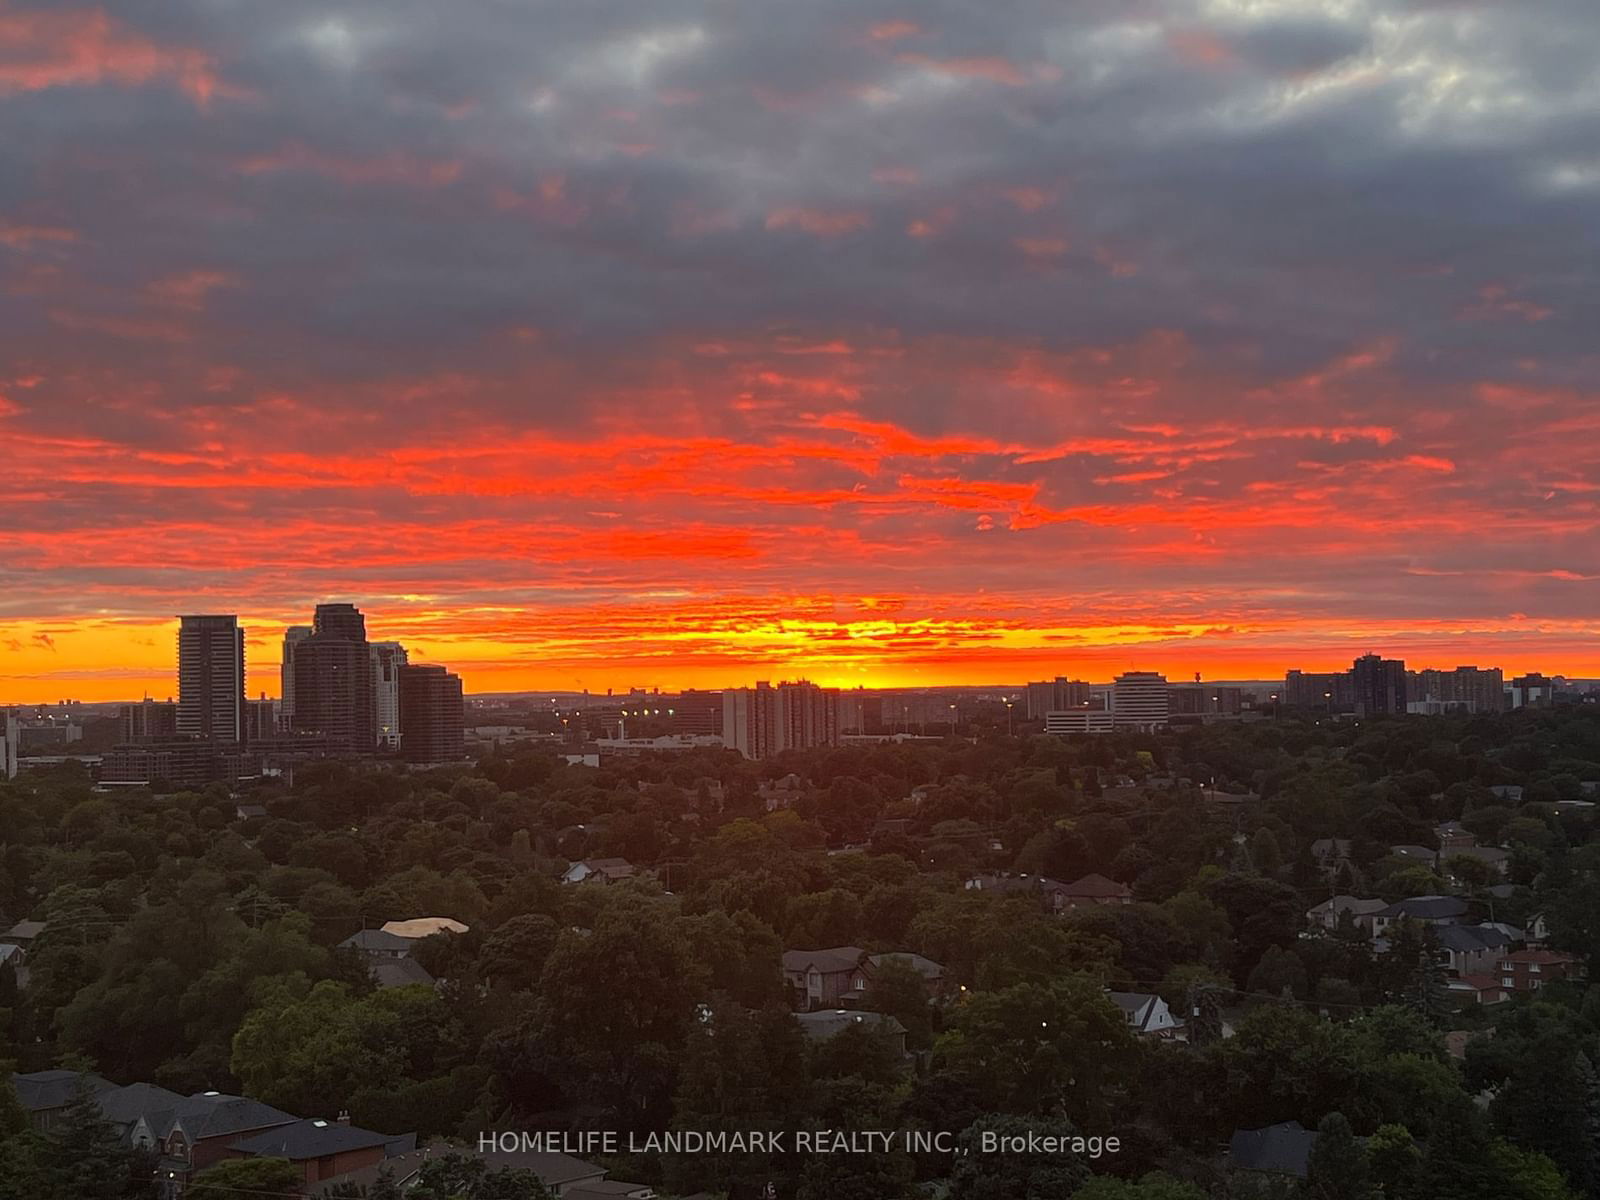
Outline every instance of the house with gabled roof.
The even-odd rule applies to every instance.
[[[1312,927],[1332,931],[1338,929],[1346,913],[1359,928],[1371,931],[1373,915],[1388,907],[1387,901],[1376,898],[1365,898],[1341,894],[1320,903],[1307,910],[1306,917]]]
[[[1391,904],[1372,915],[1374,937],[1384,936],[1391,926],[1405,919],[1438,926],[1460,924],[1466,919],[1469,905],[1462,898],[1450,896],[1428,895],[1408,898]]]
[[[311,1185],[332,1180],[369,1167],[378,1167],[389,1157],[415,1150],[415,1134],[396,1137],[351,1126],[347,1120],[304,1119],[232,1142],[227,1149],[227,1158],[284,1158],[303,1174],[305,1185]]]
[[[1128,886],[1096,873],[1091,873],[1071,883],[1063,885],[1062,895],[1066,909],[1098,905],[1125,905],[1133,902],[1133,892]]]
[[[1123,1013],[1128,1025],[1136,1034],[1164,1039],[1173,1037],[1182,1027],[1182,1023],[1173,1015],[1166,1001],[1158,995],[1142,993],[1108,991],[1107,996]]]
[[[61,1069],[11,1075],[12,1085],[22,1107],[27,1113],[34,1128],[42,1132],[49,1129],[63,1110],[71,1103],[80,1084],[96,1095],[117,1086],[97,1074]]]
[[[854,945],[813,950],[786,950],[782,956],[782,969],[795,1006],[802,1009],[834,1008],[848,996],[864,995],[868,977],[867,953]]]
[[[561,878],[562,883],[575,883],[593,881],[609,884],[633,877],[638,874],[638,869],[625,858],[613,857],[583,860],[571,864]]]
[[[297,1121],[295,1116],[253,1099],[206,1091],[140,1114],[129,1124],[125,1136],[131,1144],[154,1148],[161,1156],[158,1170],[180,1184],[193,1174],[227,1158],[229,1145],[243,1137]]]

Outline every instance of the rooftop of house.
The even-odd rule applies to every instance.
[[[1523,950],[1505,956],[1505,962],[1547,965],[1565,964],[1569,965],[1577,963],[1578,959],[1574,956],[1550,950]]]
[[[432,987],[436,984],[435,978],[413,958],[408,956],[400,958],[380,959],[372,962],[369,972],[379,989],[418,985]]]
[[[31,920],[21,920],[16,923],[0,937],[15,942],[23,942],[30,941],[44,932],[47,927],[47,922]]]
[[[1466,926],[1459,925],[1442,927],[1436,932],[1439,942],[1445,949],[1458,952],[1472,952],[1500,948],[1511,944],[1513,939],[1501,929],[1486,925]]]
[[[95,1074],[61,1069],[11,1075],[13,1086],[22,1107],[30,1112],[41,1112],[63,1107],[71,1101],[81,1077],[92,1092],[98,1093],[115,1088],[115,1084]]]
[[[1065,892],[1069,895],[1090,898],[1128,898],[1132,896],[1132,890],[1125,885],[1097,873],[1091,873],[1065,886]]]
[[[1063,891],[1067,886],[1060,881],[1041,875],[1028,875],[982,874],[967,880],[967,887],[974,890],[990,890],[1000,892],[1018,892],[1039,889],[1054,891]]]
[[[561,1200],[625,1200],[632,1197],[641,1197],[653,1195],[652,1189],[647,1185],[619,1180],[598,1180],[580,1184],[563,1192]]]
[[[445,917],[425,917],[401,921],[388,921],[382,927],[382,931],[407,939],[419,939],[443,932],[462,934],[469,932],[469,927],[461,922]]]
[[[1389,905],[1375,914],[1387,918],[1410,917],[1426,919],[1436,919],[1464,915],[1467,911],[1467,903],[1459,897],[1432,895],[1407,898]]]
[[[806,1036],[815,1041],[825,1041],[854,1026],[885,1030],[894,1035],[905,1034],[905,1028],[895,1017],[880,1013],[841,1009],[794,1014],[794,1019],[800,1023]]]
[[[1293,1175],[1300,1178],[1306,1178],[1311,1151],[1317,1136],[1315,1131],[1308,1130],[1297,1121],[1289,1121],[1254,1130],[1238,1130],[1231,1137],[1229,1151],[1230,1165],[1238,1169],[1261,1171]]]
[[[404,1140],[327,1119],[302,1119],[232,1143],[229,1149],[254,1156],[286,1158],[292,1161],[302,1161],[359,1150],[386,1146]]]
[[[1387,902],[1377,898],[1362,898],[1344,894],[1340,894],[1321,902],[1308,911],[1314,914],[1350,912],[1356,915],[1365,915],[1381,911],[1388,906]]]
[[[1432,862],[1437,858],[1438,851],[1428,847],[1412,844],[1391,845],[1390,852],[1396,856],[1409,859],[1417,859]]]
[[[191,1095],[172,1108],[143,1114],[156,1137],[164,1137],[179,1124],[192,1141],[271,1128],[297,1121],[295,1116],[253,1099],[213,1092]]]
[[[814,968],[822,974],[850,971],[859,966],[866,953],[860,947],[845,946],[806,951],[802,950],[785,951],[782,956],[783,971],[803,973]]]
[[[408,953],[413,947],[416,939],[404,936],[382,929],[364,929],[344,939],[339,945],[371,953]]]
[[[99,1092],[97,1100],[102,1113],[109,1121],[124,1127],[150,1113],[174,1111],[185,1102],[185,1096],[150,1083],[136,1083]]]
[[[1140,1031],[1145,1031],[1161,1010],[1161,998],[1153,994],[1111,991],[1106,995],[1125,1015],[1128,1021]]]

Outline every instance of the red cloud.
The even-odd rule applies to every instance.
[[[0,8],[0,93],[113,83],[129,87],[161,79],[174,83],[204,108],[213,96],[225,90],[210,56],[195,49],[162,46],[122,26],[100,9],[47,11]]]

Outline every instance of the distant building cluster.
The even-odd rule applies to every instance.
[[[838,688],[823,688],[806,681],[778,683],[759,682],[754,688],[729,689],[723,693],[722,743],[751,759],[764,759],[788,750],[838,745],[840,732],[840,693]]]
[[[441,666],[411,664],[401,643],[368,641],[364,615],[353,604],[333,603],[317,606],[311,624],[291,626],[285,633],[280,667],[281,701],[247,698],[245,636],[236,615],[198,614],[178,618],[178,699],[123,705],[120,716],[122,741],[101,762],[101,783],[134,787],[159,781],[190,786],[259,773],[277,762],[334,755],[397,753],[418,764],[448,763],[464,758],[464,703],[461,679]]]
[[[1435,669],[1407,670],[1404,661],[1369,654],[1356,659],[1348,671],[1316,673],[1292,670],[1287,673],[1281,699],[1285,707],[1339,714],[1366,716],[1413,714],[1436,715],[1449,712],[1488,713],[1549,705],[1566,685],[1564,678],[1532,673],[1505,680],[1501,669],[1460,666],[1450,670]]]

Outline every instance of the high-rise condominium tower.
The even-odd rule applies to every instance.
[[[178,637],[179,687],[177,726],[178,735],[211,738],[234,743],[243,739],[245,686],[244,636],[235,615],[181,615]]]

